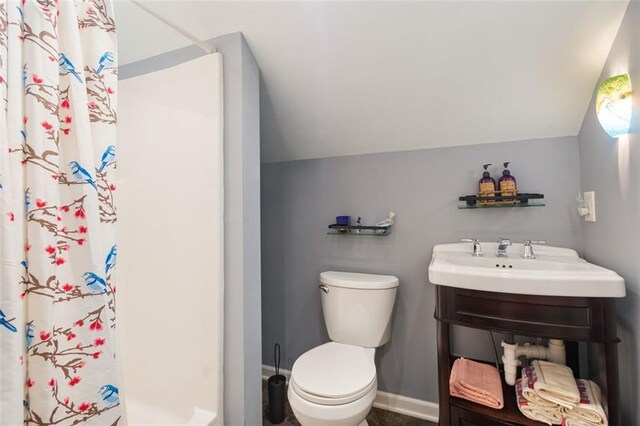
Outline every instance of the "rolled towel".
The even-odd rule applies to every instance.
[[[522,385],[523,379],[518,379],[515,384],[516,399],[520,412],[526,417],[532,420],[542,422],[548,425],[562,425],[564,418],[561,412],[561,407],[555,403],[553,407],[547,406],[540,406],[526,399],[523,394],[523,387]]]
[[[503,408],[504,404],[501,381],[499,373],[495,367],[485,364],[461,358],[454,361],[450,377],[450,395],[465,399],[494,408],[499,409]]]
[[[540,360],[534,360],[531,364],[535,372],[534,390],[542,398],[548,401],[553,402],[568,408],[572,408],[580,402],[580,394],[578,390],[572,370],[567,366]]]
[[[576,379],[576,384],[580,394],[580,402],[572,409],[562,407],[562,412],[567,418],[568,423],[576,426],[582,424],[589,426],[608,426],[608,421],[601,404],[601,391],[597,384],[588,380]]]
[[[531,366],[527,366],[522,369],[522,385],[522,393],[524,398],[531,403],[543,407],[558,408],[559,406],[557,403],[549,401],[543,398],[538,395],[534,388],[534,384],[537,380],[535,369]]]

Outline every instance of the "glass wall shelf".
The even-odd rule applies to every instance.
[[[534,193],[519,193],[519,194],[511,196],[497,194],[496,196],[487,197],[476,195],[459,196],[459,201],[464,202],[457,207],[460,209],[500,208],[542,207],[546,205],[543,202],[531,200],[540,200],[544,198],[544,194]]]
[[[498,208],[514,208],[537,207],[544,207],[546,203],[538,202],[527,202],[529,203],[507,204],[490,204],[480,205],[474,204],[476,205],[460,204],[457,209],[475,209]]]
[[[340,225],[334,224],[329,226],[329,230],[326,235],[356,236],[386,236],[392,233],[391,226],[386,227],[372,226],[354,226]]]

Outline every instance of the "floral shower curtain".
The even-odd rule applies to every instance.
[[[107,0],[0,0],[0,425],[69,425],[83,423],[115,426],[121,417],[114,345],[115,329],[116,210],[114,202],[116,107],[116,36],[111,3]]]

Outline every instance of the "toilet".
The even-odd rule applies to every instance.
[[[374,360],[375,350],[389,341],[391,329],[391,318],[399,280],[393,276],[329,271],[320,273],[319,286],[325,323],[331,341],[316,347],[301,355],[293,364],[288,392],[288,399],[293,412],[302,426],[363,426],[368,424],[365,419],[373,404],[377,390],[377,378]]]

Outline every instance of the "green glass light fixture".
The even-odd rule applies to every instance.
[[[630,133],[631,120],[633,107],[632,100],[632,92],[630,79],[628,74],[621,74],[607,79],[602,82],[598,90],[596,98],[596,114],[601,125],[608,135],[614,138]]]

